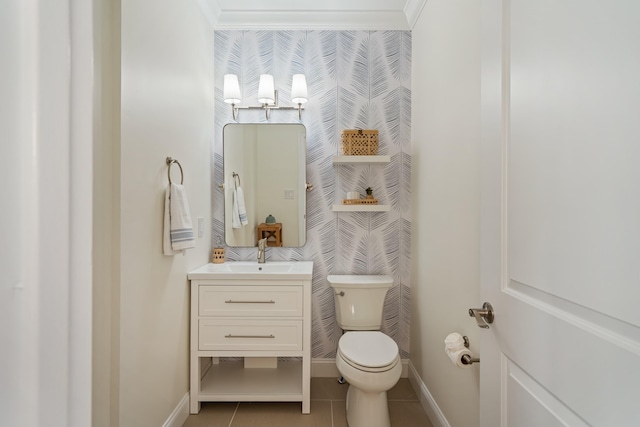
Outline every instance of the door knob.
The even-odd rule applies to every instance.
[[[494,318],[494,314],[493,309],[490,303],[485,302],[482,308],[469,308],[469,317],[475,317],[477,324],[480,328],[487,329],[489,328],[489,324],[493,323]]]

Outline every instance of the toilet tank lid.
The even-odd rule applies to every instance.
[[[326,278],[331,285],[358,285],[363,286],[367,285],[370,287],[381,287],[390,286],[393,284],[393,280],[392,276],[386,275],[330,275]]]

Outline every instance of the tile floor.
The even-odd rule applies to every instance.
[[[347,427],[345,408],[345,398],[348,384],[341,385],[333,378],[312,378],[311,385],[311,414],[301,415],[301,404],[297,402],[245,402],[235,403],[219,402],[203,403],[200,413],[196,415],[190,415],[182,427]],[[407,378],[401,378],[397,385],[388,392],[388,402],[392,427],[432,427],[432,426]]]

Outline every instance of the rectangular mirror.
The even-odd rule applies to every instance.
[[[225,215],[225,243],[232,247],[255,247],[259,237],[268,237],[267,246],[300,247],[306,243],[306,130],[303,124],[227,124],[223,131],[223,159]]]

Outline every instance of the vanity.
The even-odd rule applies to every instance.
[[[310,414],[311,310],[311,285],[313,265],[312,261],[268,262],[263,264],[239,261],[205,265],[187,274],[191,284],[190,369],[190,412],[195,415],[200,409],[200,401],[302,401],[302,413]]]

